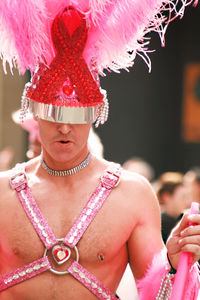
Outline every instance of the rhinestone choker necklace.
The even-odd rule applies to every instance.
[[[67,170],[54,170],[48,167],[44,159],[41,160],[41,164],[42,168],[46,171],[51,175],[56,176],[65,176],[72,175],[78,172],[89,164],[91,158],[91,154],[89,153],[84,161],[83,161],[78,165],[71,169]]]

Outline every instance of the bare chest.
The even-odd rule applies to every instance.
[[[108,261],[112,259],[124,244],[130,233],[130,229],[126,221],[126,212],[120,202],[114,199],[116,194],[112,191],[101,208],[78,242],[77,245],[81,261],[87,264],[93,264],[98,263],[103,260]],[[1,246],[0,250],[4,257],[12,257],[12,261],[17,263],[23,264],[42,257],[45,247],[24,210],[16,194],[14,194],[11,201],[7,201],[3,210],[1,210],[0,223]],[[41,212],[57,239],[62,239],[66,236],[81,213],[91,195],[83,189],[82,193],[73,193],[73,200],[70,192],[67,193],[53,192],[49,189],[44,192],[37,190],[33,193],[37,204]],[[119,210],[121,214],[123,209],[124,213],[121,218],[119,220]],[[3,264],[0,269],[4,269]],[[113,205],[114,200],[116,203]]]

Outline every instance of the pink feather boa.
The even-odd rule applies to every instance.
[[[161,38],[162,44],[164,44],[164,37],[166,29],[170,21],[177,17],[183,17],[185,7],[191,4],[197,4],[198,0],[134,0],[46,0],[0,0],[0,55],[2,56],[5,73],[7,61],[12,71],[13,66],[18,68],[22,74],[28,69],[34,71],[39,62],[45,62],[49,65],[54,56],[54,51],[52,46],[50,30],[52,22],[56,15],[68,5],[72,5],[84,13],[88,23],[89,29],[88,39],[84,54],[84,57],[88,64],[94,60],[100,74],[102,74],[104,69],[109,69],[118,72],[121,68],[125,69],[133,65],[134,60],[137,53],[143,56],[150,68],[150,62],[147,48],[149,40],[144,37],[148,32],[157,31]]]
[[[169,272],[170,268],[167,257],[166,250],[167,249],[164,249],[154,257],[153,261],[146,274],[145,277],[140,280],[137,281],[136,284],[139,291],[139,296],[138,300],[155,300],[159,290],[162,278]],[[196,300],[198,295],[199,289],[200,280],[199,273],[198,264],[194,264],[191,269],[188,278],[187,286],[186,286],[184,298],[183,300]]]

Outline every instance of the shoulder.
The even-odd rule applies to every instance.
[[[5,186],[5,184],[8,185],[9,183],[10,178],[12,175],[12,169],[5,171],[1,171],[0,174],[0,188]]]
[[[22,170],[26,171],[32,168],[33,163],[34,164],[33,160],[29,160],[31,161],[16,164],[12,169],[5,171],[0,172],[0,189],[7,187],[10,185],[10,180],[12,177],[13,176]]]
[[[139,174],[132,172],[127,171],[123,169],[122,168],[121,179],[121,188],[128,193],[140,195],[140,194],[144,196],[145,195],[152,195],[154,198],[155,194],[155,193],[149,181],[143,176]]]
[[[156,216],[160,217],[160,209],[158,200],[155,192],[152,186],[148,180],[143,176],[136,173],[126,171],[122,168],[122,173],[120,183],[118,187],[118,192],[120,197],[127,206],[131,208],[136,215],[141,217]]]

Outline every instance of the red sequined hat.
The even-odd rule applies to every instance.
[[[100,88],[99,75],[104,75],[104,70],[118,72],[122,69],[127,69],[132,66],[137,54],[143,58],[150,70],[152,65],[148,56],[150,39],[147,34],[154,31],[159,34],[162,45],[166,44],[164,38],[168,24],[177,17],[183,18],[185,7],[192,4],[197,5],[199,0],[75,0],[0,0],[0,56],[2,60],[5,73],[7,62],[12,70],[13,66],[18,68],[20,73],[24,74],[26,70],[30,70],[32,75],[32,81],[26,85],[22,99],[22,110],[24,115],[28,109],[36,116],[51,121],[69,123],[91,123],[96,121],[96,125],[104,123],[108,116],[108,103],[105,91]]]
[[[104,123],[108,116],[108,106],[106,96],[106,92],[100,89],[98,74],[93,65],[89,68],[83,57],[83,53],[87,39],[88,29],[84,15],[71,6],[64,9],[61,13],[57,15],[53,22],[51,29],[52,42],[54,46],[55,56],[49,66],[46,64],[40,64],[32,77],[31,82],[26,84],[22,100],[24,113],[29,108],[33,115],[46,120],[64,123],[92,123],[99,118],[98,122]]]

